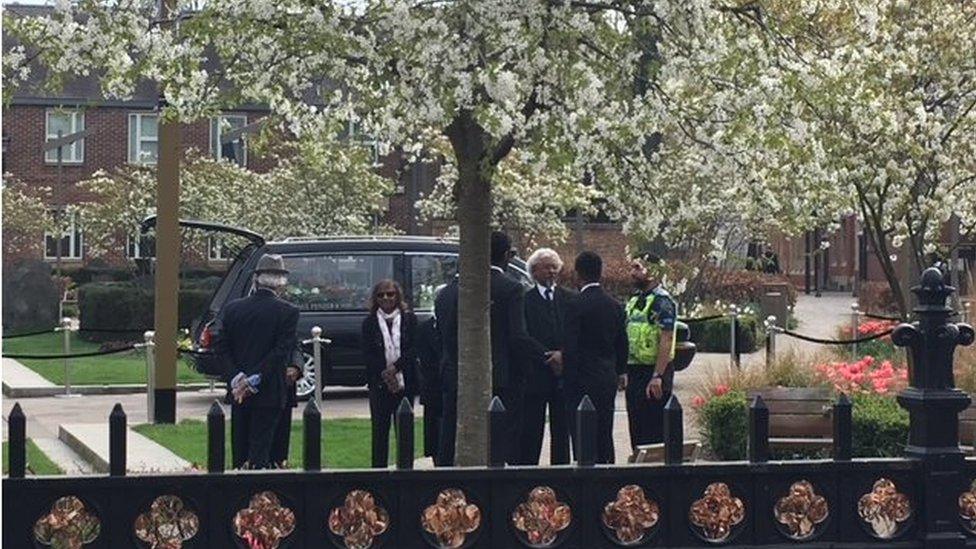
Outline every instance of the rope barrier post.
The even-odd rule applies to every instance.
[[[144,334],[145,358],[146,362],[147,386],[147,423],[155,423],[155,354],[154,331],[146,331]]]
[[[768,371],[775,359],[775,347],[776,327],[777,317],[774,315],[770,315],[765,319],[766,343],[766,351],[765,364]]]
[[[313,349],[313,360],[315,381],[314,388],[314,399],[319,411],[323,410],[323,397],[322,393],[323,381],[321,345],[323,341],[321,337],[323,329],[319,326],[313,326],[311,330]]]
[[[851,359],[852,363],[857,361],[857,339],[859,335],[859,322],[860,314],[858,301],[854,301],[851,305],[851,319],[852,323],[851,338],[852,340]]]
[[[60,329],[63,333],[63,355],[71,355],[71,341],[72,319],[65,317],[61,321]],[[64,398],[78,397],[81,394],[72,393],[70,379],[70,358],[66,356],[63,360],[64,393],[56,396]]]

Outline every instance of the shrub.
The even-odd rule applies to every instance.
[[[729,390],[727,386],[720,385],[718,391],[705,402],[699,401],[698,421],[706,452],[713,458],[721,461],[742,460],[746,457],[747,437],[743,434],[748,432],[748,408],[746,392],[739,390]],[[698,396],[696,400],[704,397]],[[724,392],[720,387],[725,387]]]
[[[901,456],[908,439],[909,425],[909,416],[907,411],[900,407],[893,397],[866,393],[853,395],[853,452],[855,457],[894,457]]]
[[[138,341],[142,339],[142,331],[154,325],[154,294],[152,289],[125,282],[88,283],[79,289],[80,325],[82,329],[88,328],[106,330],[137,330],[132,332],[115,333],[107,332],[80,332],[80,337],[89,341],[99,342],[124,340],[131,341]],[[188,328],[194,319],[202,315],[206,310],[213,292],[212,288],[181,288],[179,294],[179,326]]]
[[[729,317],[723,317],[717,319],[689,324],[691,342],[695,343],[699,352],[730,352],[730,325],[731,321]],[[738,318],[737,347],[740,353],[749,353],[757,350],[757,331],[760,325],[755,317],[745,316]]]
[[[889,335],[866,342],[857,344],[857,353],[859,357],[871,356],[883,360],[890,360],[903,357],[902,350],[894,346]],[[838,339],[845,340],[860,338],[885,332],[897,326],[900,322],[884,320],[870,320],[859,323],[857,334],[853,334],[850,326],[838,328]],[[850,346],[844,346],[832,346],[838,356],[850,356]]]

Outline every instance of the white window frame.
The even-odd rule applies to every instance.
[[[232,260],[233,257],[223,243],[222,239],[218,239],[212,236],[209,236],[207,242],[207,249],[208,260],[212,262],[226,262]]]
[[[159,118],[157,113],[130,113],[128,117],[128,125],[126,137],[127,141],[128,157],[129,164],[148,165],[154,165],[157,163],[159,154],[158,140],[159,130]],[[146,117],[151,117],[156,119],[157,125],[157,132],[156,137],[145,137],[141,136],[142,120]],[[157,143],[156,158],[149,160],[145,160],[138,157],[141,151],[141,146],[143,142],[153,142]],[[134,130],[135,132],[135,146],[134,149],[131,137]]]
[[[246,126],[248,122],[248,117],[244,114],[223,114],[216,117],[211,118],[210,137],[210,145],[211,153],[214,158],[219,160],[223,158],[222,153],[221,138],[224,127],[223,121],[233,119],[243,119],[242,126]],[[246,168],[248,160],[246,140],[243,135],[240,138],[242,150],[242,161],[239,165]],[[236,161],[236,158],[231,159]]]
[[[85,130],[85,119],[83,111],[70,109],[47,109],[45,113],[45,127],[46,143],[58,139],[58,134],[50,130],[51,116],[70,116],[70,130],[61,137]],[[84,145],[85,139],[81,139],[62,148],[63,153],[62,164],[82,164],[84,160]],[[44,161],[48,164],[57,164],[57,149],[45,151]]]
[[[53,233],[45,230],[43,245],[44,259],[49,260],[57,260],[57,255],[48,255],[48,238],[55,239],[56,246],[60,246],[60,241],[67,236],[68,240],[68,253],[61,256],[61,260],[80,260],[84,258],[84,237],[75,212],[64,212],[70,219],[68,230],[61,234],[60,237]],[[50,210],[50,215],[57,215],[57,210]],[[77,248],[77,255],[74,253]]]

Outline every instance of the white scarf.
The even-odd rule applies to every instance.
[[[387,367],[393,364],[400,358],[401,332],[401,314],[399,309],[394,310],[393,312],[388,314],[378,308],[377,313],[378,322],[383,337],[384,351]],[[388,323],[389,319],[392,319],[392,331]]]

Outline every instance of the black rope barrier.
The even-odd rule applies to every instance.
[[[726,317],[727,315],[718,314],[710,316],[695,318],[678,318],[677,320],[686,324],[691,324],[704,322],[722,318]]]
[[[814,343],[830,345],[849,345],[857,343],[863,343],[884,337],[890,335],[894,329],[889,329],[885,331],[856,339],[848,340],[831,340],[815,338],[787,330],[781,330],[778,332],[802,340]]]
[[[135,345],[129,345],[119,348],[102,351],[96,351],[80,353],[64,354],[42,354],[38,355],[30,354],[11,354],[3,353],[2,356],[6,358],[19,359],[28,359],[49,360],[90,357],[116,354],[129,351],[136,349]]]
[[[98,328],[80,328],[76,331],[80,332],[101,333],[143,333],[146,331],[151,331],[155,329],[151,327],[146,328],[120,329]]]
[[[215,353],[211,351],[199,351],[188,349],[177,349],[178,353],[183,354],[194,356],[214,356]]]
[[[904,320],[900,317],[896,316],[885,315],[863,312],[863,316],[873,319],[880,320],[899,321],[899,322]]]
[[[45,334],[52,333],[56,332],[56,329],[49,329],[47,330],[31,332],[16,334],[4,334],[1,339],[14,339]]]

